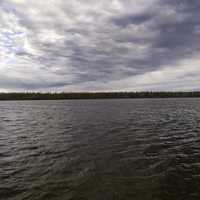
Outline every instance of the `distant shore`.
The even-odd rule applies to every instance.
[[[200,97],[200,92],[93,92],[73,93],[31,93],[27,92],[29,93],[0,93],[0,101],[11,100],[50,100],[79,99],[115,99],[124,98],[122,99],[129,98],[193,98]]]

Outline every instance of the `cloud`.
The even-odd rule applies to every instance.
[[[0,5],[0,91],[22,91],[26,90],[41,91],[98,91],[121,90],[178,90],[197,89],[198,78],[195,74],[200,74],[199,62],[196,62],[200,49],[199,39],[200,33],[200,16],[199,12],[200,4],[197,0],[140,0],[136,1],[124,0],[101,1],[91,0],[86,1],[74,0],[48,0],[44,1],[24,0],[1,0]],[[178,84],[176,79],[181,77],[182,82]],[[185,60],[190,60],[190,64],[186,65]],[[194,65],[193,71],[188,70]]]

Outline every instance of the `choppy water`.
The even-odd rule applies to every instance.
[[[0,199],[5,200],[80,200],[154,200],[181,200],[200,199],[200,99],[132,99],[128,100],[87,100],[65,101],[42,101],[0,102]]]

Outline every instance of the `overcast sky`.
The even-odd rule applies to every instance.
[[[194,0],[39,0],[0,0],[0,91],[118,91],[132,91],[151,90],[155,91],[196,90],[200,90],[200,0]]]

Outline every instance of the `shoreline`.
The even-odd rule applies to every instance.
[[[7,101],[34,100],[72,100],[103,99],[145,99],[176,98],[200,98],[200,92],[195,91],[197,92],[96,92],[70,93],[39,93],[33,92],[21,93],[15,92],[17,93],[0,93],[0,101]]]

